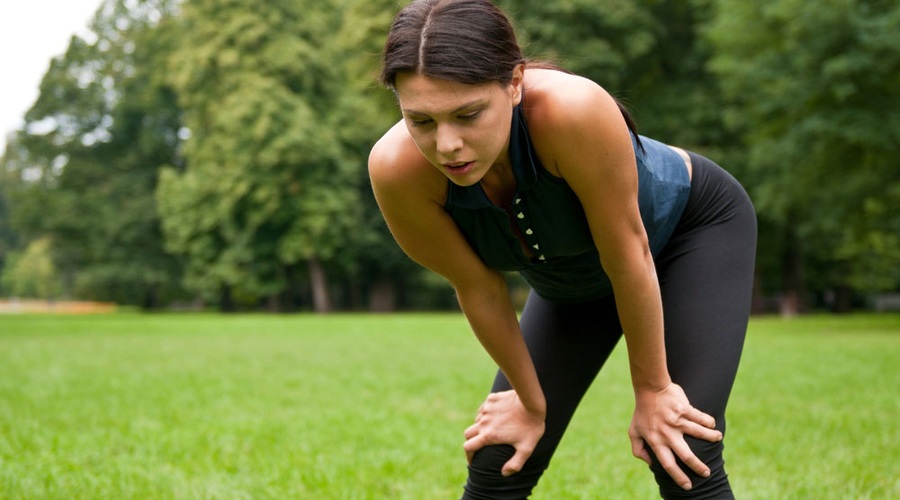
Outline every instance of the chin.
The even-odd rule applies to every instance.
[[[479,183],[480,179],[474,176],[459,176],[449,175],[445,174],[449,181],[459,186],[464,187],[469,187]]]

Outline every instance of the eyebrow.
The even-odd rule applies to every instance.
[[[489,99],[478,99],[473,101],[472,101],[455,108],[448,113],[449,114],[453,115],[468,109],[488,104]],[[406,114],[412,114],[424,116],[430,116],[429,113],[424,112],[411,109],[403,108],[402,112]]]

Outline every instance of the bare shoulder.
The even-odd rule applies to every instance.
[[[563,125],[581,117],[596,118],[599,113],[618,111],[615,102],[608,92],[598,84],[584,77],[552,70],[536,69],[526,72],[525,88],[527,113],[534,115],[536,122],[554,121],[553,125]]]
[[[381,137],[372,148],[368,161],[368,170],[371,182],[376,190],[391,191],[415,187],[414,192],[423,195],[423,199],[431,199],[442,203],[445,196],[447,179],[431,166],[415,145],[402,121],[396,124]]]
[[[492,272],[488,270],[474,252],[444,208],[449,180],[428,162],[418,149],[401,122],[388,131],[375,145],[370,154],[368,168],[374,194],[385,221],[396,241],[408,256],[423,266],[443,276],[457,289],[477,289]]]
[[[579,139],[620,147],[631,147],[624,120],[616,102],[608,92],[595,82],[579,76],[551,70],[530,70],[526,73],[525,90],[525,113],[532,139],[545,165],[554,174],[559,174],[555,167],[559,150],[576,146]]]

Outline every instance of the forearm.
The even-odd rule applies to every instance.
[[[643,258],[635,260],[629,269],[624,269],[613,279],[617,308],[627,345],[632,382],[636,392],[642,390],[662,390],[671,383],[666,363],[663,315],[659,286],[651,256],[648,252]]]
[[[502,275],[498,275],[495,281],[489,285],[483,284],[471,290],[457,289],[459,303],[474,333],[484,348],[507,378],[525,407],[529,410],[544,413],[546,409],[546,402],[530,355],[521,333],[516,313],[511,303]]]

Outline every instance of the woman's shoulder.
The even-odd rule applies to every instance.
[[[613,99],[608,92],[596,82],[580,76],[551,69],[531,69],[526,72],[525,87],[525,102],[524,109],[529,123],[546,124],[550,130],[581,120],[602,119],[604,112],[609,112],[609,106],[603,106]]]
[[[543,69],[533,69],[526,73],[523,110],[532,140],[544,164],[553,172],[558,149],[576,145],[572,142],[578,138],[589,138],[592,142],[619,141],[622,134],[610,133],[610,124],[624,124],[621,113],[616,102],[604,88],[587,78],[559,71]]]
[[[446,197],[446,178],[430,164],[418,149],[409,134],[404,123],[400,121],[385,133],[372,148],[368,160],[368,170],[370,179],[374,188],[388,193],[394,191],[405,191],[422,194],[426,198],[442,203]]]

